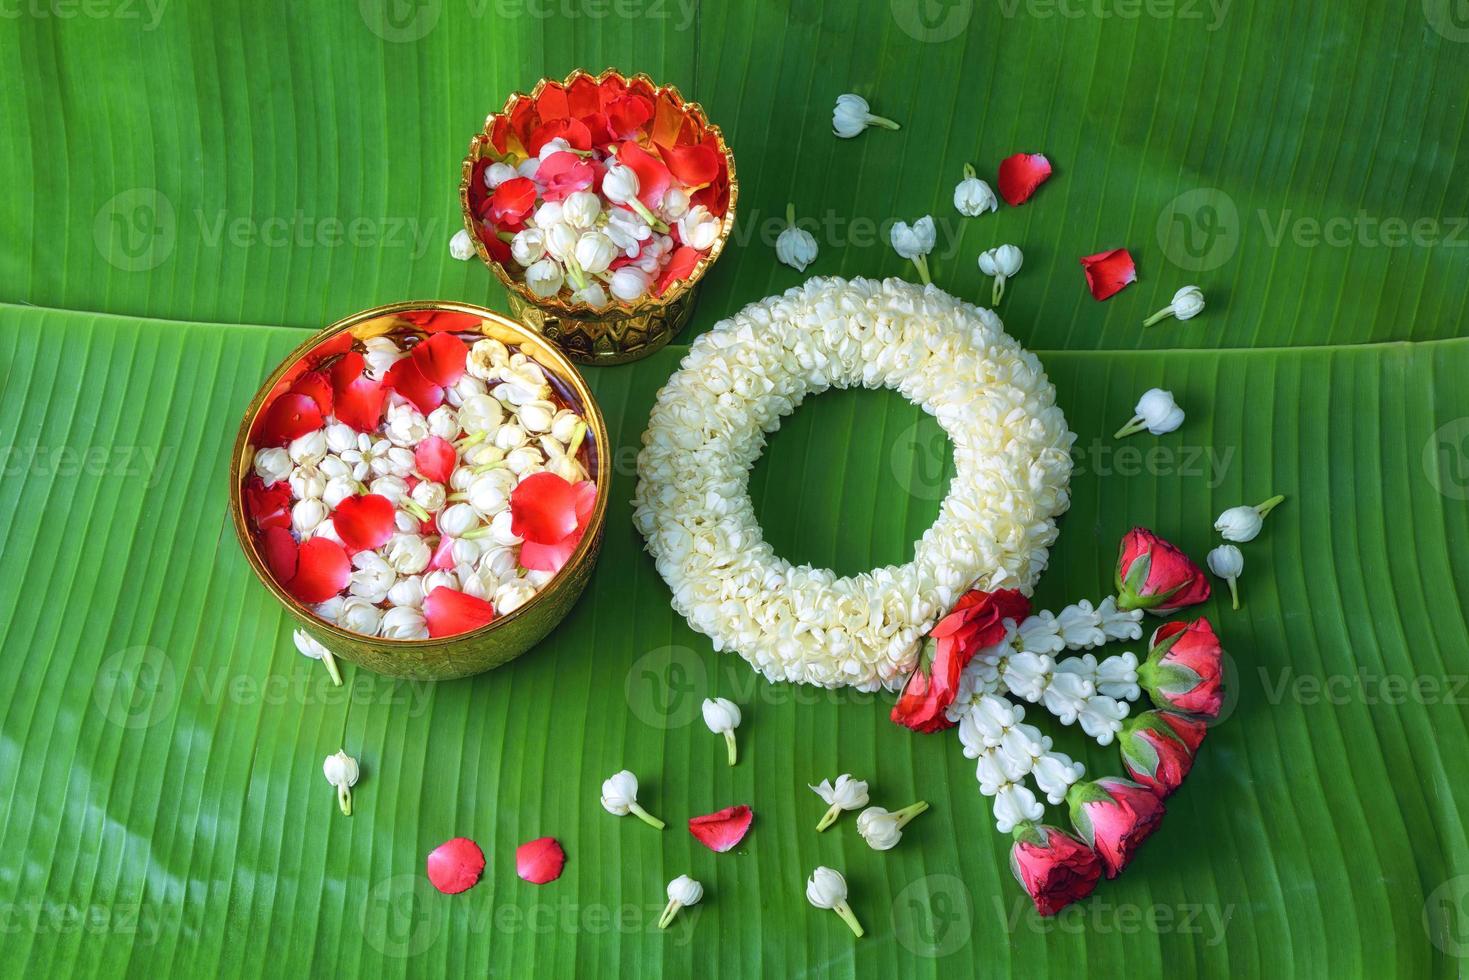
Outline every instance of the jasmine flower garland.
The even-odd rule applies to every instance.
[[[814,278],[805,285],[747,307],[698,338],[655,402],[639,460],[634,519],[670,589],[674,607],[719,650],[735,650],[768,679],[868,690],[899,687],[914,665],[923,636],[969,587],[1029,589],[1042,571],[1056,533],[1054,518],[1069,505],[1070,446],[1074,441],[1038,360],[1007,335],[995,315],[930,287],[895,280]],[[894,388],[935,416],[952,441],[957,472],[936,523],[916,542],[913,561],[846,577],[784,561],[764,539],[747,492],[749,469],[763,448],[766,435],[809,394],[856,385]]]

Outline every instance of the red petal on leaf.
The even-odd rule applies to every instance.
[[[339,594],[348,584],[351,574],[351,564],[346,552],[340,544],[318,536],[307,541],[300,546],[295,574],[285,585],[286,589],[300,601],[313,604],[323,602]]]
[[[660,276],[654,290],[655,294],[660,296],[675,283],[689,276],[705,253],[685,245],[676,249]]]
[[[411,356],[422,376],[435,385],[446,387],[454,385],[464,375],[468,348],[462,340],[449,333],[436,333],[414,347]]]
[[[1021,204],[1028,200],[1039,186],[1052,175],[1052,167],[1045,155],[1020,153],[1011,156],[1002,161],[999,168],[997,183],[1001,196],[1012,206]]]
[[[445,894],[456,894],[464,892],[478,882],[486,865],[484,854],[478,845],[470,839],[459,837],[442,844],[428,855],[426,866],[428,878],[435,888]]]
[[[317,401],[308,395],[290,391],[276,398],[265,411],[262,417],[257,440],[260,445],[268,447],[282,446],[323,426],[324,420]]]
[[[573,485],[557,474],[543,471],[524,478],[512,491],[510,501],[512,532],[526,541],[544,545],[557,544],[575,532],[578,525],[577,511],[579,495]]]
[[[631,168],[639,179],[639,191],[638,196],[642,203],[651,208],[661,204],[663,197],[671,182],[671,175],[668,168],[657,158],[634,142],[624,142],[618,146],[617,155],[619,162]]]
[[[566,861],[564,850],[556,839],[549,837],[542,837],[524,844],[517,848],[516,855],[517,874],[524,880],[536,884],[543,884],[556,880],[561,874]]]
[[[717,852],[727,852],[740,843],[747,833],[753,820],[753,813],[748,805],[736,805],[708,815],[691,818],[688,823],[691,834],[707,847]]]
[[[581,541],[582,534],[572,534],[554,544],[549,545],[526,541],[522,544],[519,555],[519,562],[525,569],[552,572],[559,572],[567,563]]]
[[[425,377],[413,357],[404,357],[395,362],[385,374],[383,384],[410,401],[422,414],[428,414],[441,405],[444,398],[444,393],[442,388]]]
[[[437,586],[424,598],[423,613],[431,637],[451,636],[469,632],[486,625],[494,619],[495,615],[492,605],[483,600],[444,586]]]
[[[673,176],[692,189],[712,182],[718,176],[720,168],[720,156],[714,148],[708,145],[693,145],[678,147],[661,147],[661,156]]]
[[[534,182],[524,177],[516,177],[501,183],[490,197],[489,218],[497,224],[503,223],[508,220],[518,222],[522,221],[535,205],[536,189]]]
[[[258,476],[252,476],[245,484],[243,492],[246,513],[259,531],[271,527],[290,529],[291,523],[292,492],[287,481],[278,481],[267,489]]]
[[[299,547],[288,528],[272,526],[264,530],[261,536],[261,550],[263,559],[277,582],[284,586],[296,573]]]
[[[353,553],[379,548],[391,539],[396,530],[394,505],[385,497],[377,494],[367,494],[344,498],[338,505],[332,515],[333,525],[343,542]]]
[[[444,484],[448,483],[456,464],[457,454],[452,444],[441,437],[433,435],[422,441],[415,450],[415,464],[418,472],[431,481]]]
[[[1135,262],[1126,249],[1114,249],[1109,251],[1083,257],[1080,261],[1084,269],[1088,287],[1096,300],[1105,300],[1137,280]]]

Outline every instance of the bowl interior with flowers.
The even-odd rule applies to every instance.
[[[403,303],[361,313],[332,325],[294,351],[265,382],[242,422],[231,469],[231,508],[245,554],[266,587],[308,631],[335,654],[385,674],[437,678],[464,676],[499,665],[533,645],[566,614],[584,587],[598,550],[607,501],[604,419],[575,366],[542,336],[503,316],[464,303]]]
[[[631,360],[660,348],[688,319],[695,285],[722,251],[732,226],[738,189],[732,156],[718,127],[711,124],[698,104],[686,102],[673,86],[658,86],[644,74],[628,78],[610,69],[597,77],[578,70],[562,81],[543,79],[529,95],[516,92],[473,139],[463,166],[460,194],[466,230],[474,250],[508,289],[513,312],[579,360],[604,363]]]

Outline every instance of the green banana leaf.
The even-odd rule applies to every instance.
[[[752,976],[1189,975],[1456,976],[1469,956],[1469,628],[1469,340],[1464,335],[1469,199],[1463,172],[1469,33],[1448,0],[1401,5],[1049,4],[1038,0],[745,3],[448,0],[179,5],[26,4],[0,20],[0,418],[0,932],[0,975]],[[815,275],[912,275],[885,242],[891,220],[936,216],[936,281],[970,300],[988,296],[977,252],[1008,240],[1027,254],[999,312],[1045,363],[1078,441],[1072,506],[1036,597],[1046,607],[1107,593],[1118,538],[1145,523],[1201,558],[1223,507],[1288,494],[1246,553],[1242,609],[1205,605],[1230,654],[1233,697],[1163,823],[1125,874],[1055,920],[1035,916],[1007,871],[1007,847],[953,735],[916,736],[887,721],[890,697],[768,685],[677,617],[630,521],[635,454],[653,397],[695,335],[743,304],[802,281],[769,247],[789,200],[819,237]],[[250,395],[307,329],[380,302],[426,296],[504,305],[486,270],[448,259],[460,155],[485,113],[541,76],[612,65],[676,83],[726,130],[738,159],[741,209],[735,241],[709,277],[682,343],[634,366],[588,371],[615,442],[613,500],[599,572],[569,619],[540,646],[500,671],[432,687],[345,668],[342,689],[290,646],[289,624],[242,559],[226,514],[227,453]],[[895,393],[854,391],[815,397],[774,434],[750,481],[757,512],[780,553],[848,572],[903,559],[937,512],[951,469],[938,426]],[[821,836],[813,783],[846,771],[869,780],[878,804],[931,803],[891,852],[868,850],[849,815]],[[992,181],[1000,157],[1043,150],[1057,172],[1026,206],[960,220],[949,198],[966,160]],[[490,860],[483,882],[457,898],[438,895],[422,875],[427,851],[459,834],[477,839]],[[1113,443],[1141,390],[1170,387],[1189,414],[1178,433]],[[1077,257],[1124,244],[1137,256],[1140,282],[1103,304],[1086,295]],[[754,829],[734,852],[713,855],[684,831],[686,819],[740,802],[755,808]],[[843,870],[866,939],[805,902],[804,879],[818,863]],[[855,90],[905,127],[841,142],[829,134],[831,102]],[[622,767],[639,774],[642,804],[670,823],[663,834],[598,806],[600,780]],[[537,888],[514,877],[515,847],[554,834],[569,854],[562,879]],[[697,717],[700,699],[719,694],[743,705],[738,767]],[[319,764],[340,747],[363,761],[352,818],[340,816]],[[1209,297],[1202,317],[1143,330],[1139,322],[1190,281]],[[659,932],[665,882],[685,872],[705,883],[706,898]],[[1100,773],[1120,770],[1116,752],[1053,725],[1057,745]]]

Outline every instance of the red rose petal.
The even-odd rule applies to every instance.
[[[578,523],[577,514],[579,495],[572,484],[557,474],[544,471],[527,476],[513,490],[510,497],[511,531],[526,541],[538,544],[557,544],[576,531]]]
[[[259,430],[258,443],[265,447],[282,446],[323,426],[324,419],[317,401],[309,395],[291,391],[275,399],[263,413]]]
[[[663,162],[634,142],[624,142],[618,146],[617,155],[619,162],[631,168],[636,174],[639,180],[639,189],[638,198],[650,208],[657,207],[662,201],[663,197],[671,182],[671,174]]]
[[[522,544],[519,556],[519,562],[525,569],[553,572],[559,572],[567,563],[581,541],[581,534],[572,534],[554,544],[542,544],[526,541]]]
[[[291,391],[296,394],[302,394],[311,398],[317,405],[322,417],[333,413],[333,392],[331,384],[324,372],[312,371],[298,378],[292,386]]]
[[[489,216],[497,225],[507,221],[520,222],[529,214],[535,203],[536,189],[534,182],[524,177],[515,177],[500,184],[490,197]]]
[[[483,319],[474,314],[442,310],[415,310],[401,314],[403,319],[417,326],[425,332],[430,333],[448,331],[452,332],[479,329]]]
[[[576,511],[579,527],[584,527],[589,519],[595,507],[596,499],[596,485],[588,480],[578,482],[575,486],[577,496]]]
[[[431,637],[450,636],[468,632],[486,625],[494,619],[495,613],[491,604],[483,600],[444,586],[438,586],[424,598],[423,613]]]
[[[708,815],[694,817],[689,820],[689,832],[707,847],[717,852],[726,852],[738,845],[748,832],[753,819],[753,813],[748,805],[736,805]]]
[[[354,552],[376,549],[387,543],[396,531],[396,515],[394,506],[386,497],[376,494],[365,494],[345,498],[338,504],[331,517],[334,526],[343,543]]]
[[[299,548],[295,575],[284,584],[286,589],[300,601],[313,604],[323,602],[337,595],[347,586],[351,576],[351,564],[346,552],[340,544],[325,538],[317,537],[304,542]]]
[[[1052,167],[1045,155],[1020,153],[1011,156],[1002,161],[999,167],[997,182],[1001,196],[1012,206],[1021,204],[1028,200],[1039,186],[1052,175]]]
[[[702,144],[679,147],[662,147],[660,153],[671,174],[690,188],[696,188],[710,183],[718,176],[720,165],[720,156],[712,146]]]
[[[397,360],[384,375],[384,385],[408,400],[423,414],[428,414],[443,403],[444,393],[442,388],[424,376],[415,358],[407,357]]]
[[[555,880],[561,875],[566,859],[562,846],[553,837],[542,837],[524,844],[517,848],[516,855],[517,874],[524,880],[536,884],[544,884]]]
[[[668,264],[662,272],[654,290],[655,294],[660,296],[676,282],[688,277],[705,253],[688,246],[680,246],[673,254]]]
[[[579,120],[566,118],[554,120],[541,125],[530,134],[526,148],[529,155],[538,156],[543,146],[552,139],[559,138],[564,139],[570,147],[583,151],[592,149],[591,132],[587,125]]]
[[[431,481],[447,485],[453,472],[457,459],[457,454],[453,444],[435,434],[420,442],[415,451],[415,464],[418,472]]]
[[[429,570],[443,570],[452,569],[455,565],[452,554],[452,547],[455,539],[447,535],[443,535],[433,551],[429,565]]]
[[[243,493],[246,513],[259,531],[272,527],[290,529],[291,523],[292,492],[287,481],[278,481],[267,489],[258,476],[252,476],[244,486]]]
[[[1081,258],[1088,286],[1095,300],[1105,300],[1137,280],[1135,262],[1126,249],[1119,248]]]
[[[423,377],[432,383],[442,387],[452,386],[464,376],[468,352],[468,347],[463,341],[448,333],[435,333],[414,347],[411,356]]]
[[[263,559],[277,582],[283,585],[295,576],[297,567],[299,546],[287,527],[272,526],[264,530],[261,536],[261,550]]]
[[[486,864],[483,852],[475,842],[467,838],[459,837],[448,841],[432,851],[427,857],[426,866],[428,878],[435,888],[445,894],[456,894],[464,892],[479,881]]]
[[[605,105],[605,114],[609,130],[614,137],[624,140],[633,138],[644,130],[645,125],[653,118],[653,106],[651,101],[642,95],[630,94],[619,97]]]

